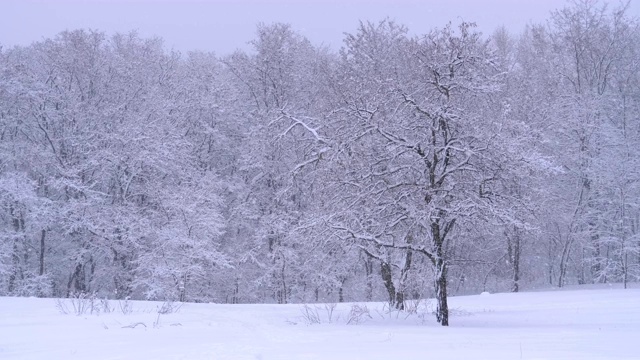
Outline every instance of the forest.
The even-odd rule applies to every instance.
[[[98,30],[70,30],[27,46],[0,47],[0,296],[72,297],[90,295],[98,298],[229,303],[286,303],[384,301],[401,310],[408,299],[435,298],[437,322],[448,325],[447,296],[593,283],[628,283],[640,280],[640,26],[626,6],[580,0],[550,14],[546,23],[525,25],[517,35],[501,27],[489,35],[478,32],[475,23],[465,22],[417,34],[392,20],[361,22],[356,32],[346,35],[339,51],[315,45],[286,24],[259,24],[250,50],[224,55],[201,52],[181,53],[166,49],[161,38],[143,38],[135,33],[107,34]]]

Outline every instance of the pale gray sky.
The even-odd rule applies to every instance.
[[[408,26],[412,33],[423,33],[434,26],[441,27],[449,21],[475,21],[483,32],[490,33],[498,26],[503,25],[517,33],[528,22],[544,22],[550,11],[564,6],[567,2],[560,0],[336,0],[154,0],[0,0],[0,44],[6,46],[23,45],[52,36],[66,29],[88,28],[102,30],[110,33],[136,30],[143,36],[159,35],[163,38],[167,47],[182,51],[197,50],[214,51],[219,54],[227,54],[238,48],[246,49],[246,43],[254,37],[255,25],[260,22],[285,22],[317,44],[323,43],[337,49],[342,45],[343,33],[355,31],[359,20],[377,21],[388,17]],[[640,15],[640,0],[632,0],[630,12],[636,16]]]

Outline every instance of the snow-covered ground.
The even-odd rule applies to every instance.
[[[512,294],[490,294],[449,298],[452,311],[450,327],[444,328],[437,325],[431,312],[433,303],[421,302],[415,314],[391,312],[381,303],[354,304],[338,304],[331,316],[326,305],[311,305],[305,309],[304,305],[244,305],[184,304],[176,313],[158,314],[161,303],[145,302],[130,302],[131,312],[124,315],[121,307],[127,304],[111,301],[112,312],[96,314],[97,302],[93,314],[75,315],[70,299],[61,304],[60,300],[27,298],[0,298],[0,359],[258,359],[492,359],[640,359],[640,288],[623,290],[618,287],[600,287]],[[70,314],[62,314],[59,309],[64,306]],[[369,313],[356,315],[358,309]]]

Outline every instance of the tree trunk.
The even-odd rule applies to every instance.
[[[288,291],[286,277],[286,262],[283,255],[282,267],[281,272],[282,293],[282,304],[287,304],[288,302]]]
[[[560,264],[559,269],[558,287],[563,287],[565,283],[566,272],[567,272],[572,243],[571,236],[573,235],[568,235],[568,238],[565,243],[563,247]]]
[[[436,261],[436,270],[435,285],[437,305],[436,314],[437,321],[443,326],[448,326],[449,311],[448,307],[447,298],[447,270],[445,261],[441,258],[437,258]]]
[[[75,269],[69,279],[67,287],[67,297],[85,293],[86,292],[85,275],[84,269],[82,264],[76,263]]]
[[[17,240],[14,240],[13,249],[11,257],[12,261],[12,267],[8,283],[8,290],[10,295],[16,290],[17,286],[17,282],[19,278],[20,268],[20,259],[18,255],[18,251]]]
[[[43,229],[41,232],[40,244],[39,263],[39,274],[40,276],[44,275],[44,270],[45,270],[44,266],[45,250],[45,242],[46,230]]]
[[[519,253],[518,255],[514,260],[513,267],[514,271],[513,278],[513,283],[512,292],[519,292],[520,269],[520,258]],[[519,249],[519,243],[517,246],[518,246]]]
[[[373,263],[367,255],[364,260],[364,261],[366,280],[365,297],[366,301],[372,301],[373,297],[373,284],[372,280],[373,272]]]
[[[628,283],[628,254],[625,252],[623,258],[623,281],[624,289],[627,289]],[[623,248],[623,251],[625,251],[627,250]]]
[[[346,277],[341,277],[343,276],[339,277],[340,285],[338,291],[338,301],[339,303],[343,303],[344,301],[344,285],[347,279]]]
[[[591,272],[592,276],[592,283],[602,283],[603,276],[602,257],[602,252],[598,234],[592,234],[591,239],[592,244],[593,248]],[[595,225],[589,223],[589,228],[594,232]]]
[[[518,229],[514,229],[513,235],[506,234],[507,237],[509,261],[512,268],[513,274],[513,281],[511,291],[514,292],[518,292],[519,290],[520,269],[521,249],[521,237]]]
[[[447,300],[447,271],[444,244],[448,232],[455,222],[453,219],[445,228],[443,232],[440,231],[440,224],[438,221],[431,223],[431,231],[435,248],[435,256],[432,260],[435,266],[435,288],[437,304],[436,315],[437,321],[443,326],[448,326],[449,310]]]
[[[389,300],[390,306],[396,306],[396,292],[395,287],[393,283],[392,276],[392,272],[390,264],[387,262],[381,261],[381,275],[386,289],[389,295]]]
[[[395,305],[396,309],[401,310],[405,310],[405,290],[406,292],[405,284],[408,274],[409,270],[411,269],[412,259],[412,253],[411,249],[406,251],[405,261],[403,266],[400,272],[399,285],[397,289],[396,288]]]

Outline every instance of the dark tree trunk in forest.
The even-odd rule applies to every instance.
[[[405,299],[405,295],[403,291],[399,291],[397,292],[396,293],[396,301],[395,308],[398,310],[405,310],[405,302],[404,304]]]
[[[520,273],[521,249],[522,244],[521,235],[518,230],[519,229],[514,229],[513,235],[506,234],[507,240],[509,261],[512,268],[513,274],[513,282],[511,290],[513,292],[518,292],[519,290]]]
[[[15,240],[13,242],[13,249],[11,257],[12,269],[9,277],[8,286],[9,294],[18,289],[18,281],[25,279],[24,278],[24,269],[21,263],[20,252],[24,257],[24,264],[27,264],[27,253],[24,249],[24,245],[20,243],[20,241],[24,242],[25,221],[20,211],[16,211],[13,206],[9,206],[9,211],[12,218],[13,227],[16,234]]]
[[[339,303],[343,303],[344,301],[344,285],[347,279],[347,277],[342,276],[337,279],[340,281],[340,285],[338,291],[338,301]]]
[[[563,247],[560,261],[559,270],[559,274],[557,286],[562,288],[565,284],[565,280],[566,274],[568,267],[569,259],[571,251],[571,247],[572,243],[571,239],[567,239]]]
[[[20,263],[20,258],[18,254],[19,248],[18,250],[17,241],[15,239],[11,258],[12,260],[12,268],[11,272],[9,276],[8,286],[8,290],[10,294],[15,291],[17,286],[17,281],[21,278]]]
[[[381,274],[384,284],[389,296],[389,300],[390,306],[396,306],[396,290],[392,278],[392,270],[390,265],[388,262],[382,261],[381,264]]]
[[[448,326],[449,311],[448,307],[447,296],[447,271],[446,262],[442,258],[436,259],[436,280],[435,285],[437,305],[436,312],[436,318],[439,323],[443,326]]]
[[[412,251],[407,249],[404,265],[400,271],[400,279],[398,288],[396,289],[395,304],[396,309],[401,310],[405,310],[405,284],[410,268],[411,270],[412,258]]]
[[[513,283],[512,292],[519,292],[519,287],[520,275],[519,277],[520,271],[520,261],[519,256],[516,261],[513,264],[514,273],[513,276]]]
[[[368,301],[372,301],[373,297],[373,284],[372,280],[373,272],[373,263],[371,259],[367,256],[364,259],[365,272],[366,278],[365,299]]]
[[[591,270],[592,276],[592,283],[599,283],[606,282],[606,278],[603,282],[602,271],[603,273],[602,264],[602,253],[601,249],[599,235],[596,233],[591,234],[591,240],[593,248],[593,262]],[[591,231],[595,232],[595,225],[590,223],[589,226]]]
[[[45,270],[44,266],[45,250],[45,242],[46,230],[43,229],[41,232],[40,244],[39,263],[39,274],[40,276],[44,275],[44,270]]]
[[[448,326],[449,312],[447,298],[447,264],[444,243],[449,232],[453,227],[455,223],[455,219],[450,221],[444,227],[444,229],[441,233],[440,221],[435,221],[431,223],[431,232],[435,249],[435,255],[432,259],[435,269],[435,288],[437,305],[436,312],[436,320],[443,326]]]
[[[86,293],[85,277],[85,273],[83,265],[78,262],[75,267],[74,271],[69,279],[67,287],[67,297],[72,296],[76,293]]]

